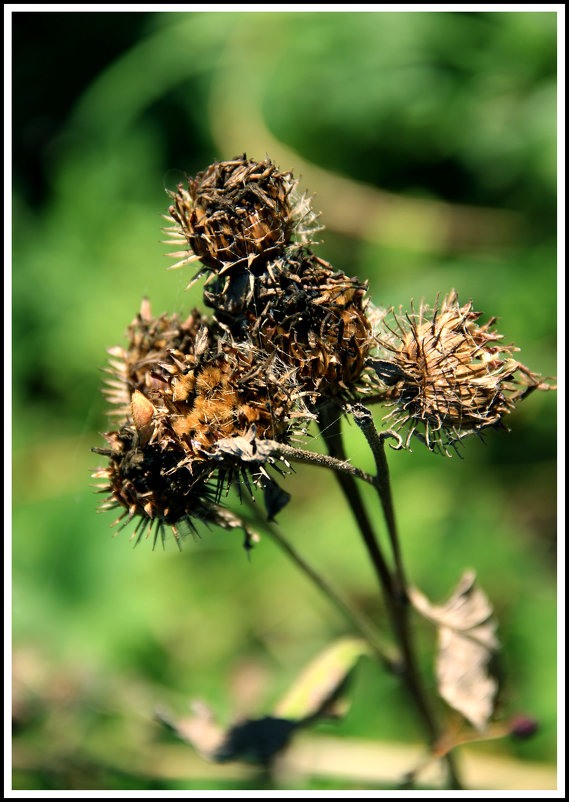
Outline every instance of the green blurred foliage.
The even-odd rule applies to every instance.
[[[340,182],[342,176],[409,199],[417,198],[516,213],[517,227],[499,242],[458,247],[432,233],[423,241],[426,222],[412,210],[400,242],[329,228],[320,254],[348,272],[368,279],[375,304],[397,306],[455,288],[490,314],[500,315],[499,331],[522,348],[521,361],[547,375],[555,375],[556,248],[556,14],[550,12],[264,13],[25,13],[13,14],[14,164],[13,225],[13,593],[16,727],[14,787],[21,789],[148,789],[264,787],[253,773],[233,784],[191,762],[185,783],[146,773],[134,751],[150,757],[165,737],[151,719],[156,706],[185,707],[190,698],[203,697],[226,723],[238,712],[262,716],[312,657],[348,626],[266,536],[247,559],[238,534],[205,530],[179,554],[174,546],[153,554],[145,544],[133,551],[126,532],[111,541],[106,516],[98,516],[89,474],[98,461],[89,451],[107,425],[100,389],[106,348],[118,343],[146,294],[157,312],[183,312],[201,303],[199,287],[184,291],[192,272],[167,272],[159,218],[169,205],[164,190],[217,159],[235,156],[220,149],[231,131],[257,131],[256,143],[275,139]],[[421,450],[389,455],[408,576],[435,601],[446,597],[466,566],[474,568],[499,615],[504,674],[501,716],[524,710],[540,720],[539,734],[529,742],[491,742],[491,752],[553,762],[556,736],[555,555],[555,394],[535,394],[511,418],[511,431],[466,444],[462,460],[438,458]],[[382,622],[375,582],[352,520],[330,477],[304,466],[285,481],[293,500],[278,518],[283,532],[355,605]],[[323,732],[385,740],[419,740],[422,733],[397,681],[369,663],[357,672],[349,715],[339,723],[318,725]],[[347,425],[347,444],[355,465],[372,468],[362,435]],[[432,685],[432,636],[421,629],[422,663]],[[254,690],[247,697],[236,679],[242,667],[253,666]],[[236,73],[242,83],[237,97],[223,89]],[[311,779],[307,788],[331,788],[334,781]],[[315,198],[326,225],[326,193]],[[245,140],[239,150],[263,159]],[[250,119],[247,101],[254,102],[257,116]]]
[[[318,163],[347,175],[400,191],[433,192],[452,201],[512,206],[533,214],[553,211],[555,199],[551,192],[556,177],[555,129],[549,116],[555,96],[554,14],[425,13],[346,14],[340,26],[337,14],[320,14],[307,25],[300,16],[291,15],[287,22],[294,33],[275,69],[264,101],[268,122],[286,141]],[[300,63],[309,80],[301,81],[289,65]],[[281,97],[294,97],[294,115],[281,101]]]

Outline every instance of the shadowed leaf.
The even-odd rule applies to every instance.
[[[497,624],[493,616],[493,609],[484,593],[475,586],[475,573],[467,570],[462,577],[453,594],[444,605],[434,605],[417,589],[410,590],[411,601],[418,611],[438,627],[438,653],[436,659],[436,672],[439,693],[446,702],[465,717],[479,730],[484,730],[492,715],[498,683],[489,671],[489,663],[499,644],[495,633]]]
[[[265,506],[267,513],[268,520],[273,521],[275,517],[286,505],[290,501],[291,495],[279,486],[277,482],[272,479],[269,479],[264,482],[263,489]]]
[[[181,739],[188,743],[206,760],[218,763],[231,762],[235,761],[266,765],[288,744],[295,730],[300,725],[296,722],[271,716],[255,719],[244,719],[237,721],[225,730],[218,724],[212,711],[208,705],[200,701],[194,701],[192,705],[192,716],[173,721],[165,712],[156,712],[157,719],[171,730]]]
[[[275,755],[287,746],[298,725],[295,721],[269,716],[258,719],[247,719],[233,725],[227,732],[222,742],[216,750],[213,757],[216,762],[242,761],[263,764],[270,762]]]
[[[371,653],[368,645],[361,639],[345,637],[337,641],[310,663],[271,715],[256,719],[245,718],[235,722],[225,730],[218,724],[212,711],[207,704],[196,700],[192,705],[192,715],[175,721],[165,712],[156,712],[156,718],[180,738],[192,745],[203,758],[215,762],[238,761],[266,765],[288,744],[295,731],[321,716],[341,715],[346,710],[340,698],[351,672],[362,655]]]

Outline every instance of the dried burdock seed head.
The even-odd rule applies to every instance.
[[[136,445],[155,455],[159,453],[167,463],[174,458],[179,469],[219,472],[229,484],[234,476],[248,474],[254,484],[263,472],[251,464],[243,465],[238,455],[217,449],[220,441],[244,436],[253,430],[256,440],[286,442],[305,433],[308,422],[312,417],[305,406],[303,390],[298,381],[297,371],[281,360],[275,352],[267,353],[248,342],[235,343],[217,327],[194,313],[182,324],[174,317],[152,318],[146,304],[147,314],[138,316],[129,328],[129,344],[127,348],[113,350],[114,355],[109,370],[112,376],[106,391],[123,426],[128,425],[136,435]]]
[[[371,327],[367,317],[367,285],[334,269],[323,260],[311,255],[304,260],[299,284],[289,299],[290,307],[277,327],[281,335],[284,349],[292,360],[299,361],[299,375],[309,384],[313,384],[320,396],[352,395],[360,390],[359,383],[366,359],[372,346]],[[302,313],[302,294],[306,303],[306,314]],[[288,329],[287,316],[292,325]]]
[[[292,371],[274,356],[267,357],[251,347],[217,343],[218,353],[194,351],[185,355],[180,352],[161,353],[160,364],[147,363],[147,371],[161,380],[153,384],[141,371],[136,375],[141,388],[131,391],[128,422],[120,429],[103,435],[110,447],[92,450],[109,458],[109,465],[93,475],[108,482],[99,488],[109,496],[101,509],[124,508],[114,524],[136,522],[133,536],[138,540],[154,531],[154,542],[165,537],[166,528],[170,526],[177,540],[185,528],[194,529],[193,519],[214,523],[230,528],[241,525],[216,503],[224,490],[236,478],[242,479],[247,488],[258,484],[265,492],[276,485],[264,465],[272,461],[270,441],[286,441],[303,431],[310,416],[305,408]],[[227,444],[265,443],[266,449],[252,448],[255,457]],[[126,381],[119,396],[126,396],[131,388]]]
[[[316,216],[312,211],[307,197],[296,195],[296,184],[291,174],[281,172],[268,158],[261,162],[249,159],[244,155],[229,161],[216,162],[194,178],[187,177],[187,186],[180,184],[176,192],[169,193],[172,199],[167,220],[174,224],[164,230],[172,237],[169,243],[183,247],[172,257],[179,260],[174,268],[199,259],[207,270],[217,273],[248,271],[261,272],[267,262],[279,257],[287,247],[296,242],[300,245],[311,243],[311,236],[318,228],[315,224]]]
[[[103,455],[109,459],[108,467],[97,470],[92,477],[105,480],[104,484],[98,486],[98,492],[105,493],[107,497],[100,508],[101,512],[115,509],[121,512],[110,527],[119,526],[116,533],[132,523],[135,527],[131,536],[137,545],[142,538],[152,537],[154,546],[159,538],[164,546],[170,528],[179,548],[183,536],[189,531],[197,533],[195,524],[199,521],[229,529],[242,528],[245,534],[244,546],[248,551],[259,537],[249,530],[241,519],[216,503],[220,490],[210,482],[216,466],[201,461],[191,462],[182,448],[141,440],[139,427],[124,426],[120,430],[104,434],[108,447],[91,449],[96,453]]]
[[[171,383],[172,395],[155,399],[160,406],[162,427],[167,425],[194,458],[207,458],[214,452],[217,441],[224,438],[243,436],[254,424],[259,439],[286,440],[298,419],[304,417],[302,397],[294,374],[274,356],[268,356],[249,345],[225,345],[220,353],[172,375]]]
[[[193,361],[197,364],[201,355],[213,346],[215,335],[209,323],[196,308],[185,320],[180,320],[177,315],[153,317],[149,301],[144,298],[140,311],[127,330],[127,345],[107,349],[111,357],[105,373],[110,374],[103,392],[112,405],[109,414],[117,418],[119,424],[126,423],[133,416],[132,395],[137,390],[145,397],[158,390],[167,390],[170,381],[171,369],[164,362],[173,363],[178,353],[184,361]]]
[[[190,463],[184,450],[170,446],[166,448],[159,442],[150,443],[144,438],[140,439],[140,430],[132,426],[125,426],[121,430],[104,434],[109,447],[91,449],[109,459],[109,465],[93,474],[94,478],[107,480],[105,484],[99,486],[99,492],[107,494],[107,498],[101,506],[101,510],[119,509],[121,513],[111,526],[121,525],[118,531],[134,521],[135,527],[132,537],[138,542],[152,533],[154,544],[159,537],[164,541],[167,527],[171,529],[177,541],[186,527],[194,531],[194,519],[219,524],[223,517],[213,502],[214,494],[208,483],[213,468],[204,463]]]
[[[307,251],[272,262],[263,276],[258,276],[252,284],[231,278],[227,283],[220,279],[206,288],[204,294],[206,302],[214,308],[216,321],[237,340],[252,341],[263,351],[276,353],[297,372],[299,382],[314,402],[321,396],[351,396],[360,391],[359,381],[363,374],[366,358],[374,344],[371,325],[367,316],[366,284],[339,271],[335,271],[330,264]]]
[[[396,408],[390,415],[394,428],[409,427],[408,445],[413,434],[418,433],[430,448],[449,452],[449,448],[468,435],[481,432],[487,428],[503,426],[503,418],[513,410],[517,402],[533,390],[553,389],[541,378],[511,356],[519,348],[501,343],[502,335],[493,330],[496,317],[481,325],[477,324],[482,313],[474,311],[471,302],[461,306],[454,290],[432,309],[421,304],[418,312],[391,314],[384,318],[378,342],[385,358],[373,361],[377,373],[389,390],[386,394],[390,404]]]

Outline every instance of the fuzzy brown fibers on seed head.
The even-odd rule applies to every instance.
[[[181,450],[189,462],[210,462],[218,458],[217,443],[226,438],[241,437],[254,428],[256,438],[283,441],[303,431],[310,416],[304,402],[304,393],[295,369],[282,360],[275,351],[264,350],[249,341],[236,342],[215,324],[205,320],[196,310],[181,324],[176,316],[153,318],[146,302],[143,311],[128,328],[128,347],[112,349],[113,356],[108,371],[111,375],[105,391],[114,408],[112,412],[123,425],[134,425],[140,443],[157,444],[164,450]]]
[[[195,308],[186,319],[180,319],[177,314],[153,317],[149,301],[144,298],[139,312],[126,331],[127,345],[107,349],[111,357],[105,371],[108,375],[103,392],[112,406],[108,413],[124,424],[131,416],[132,393],[137,390],[146,396],[167,390],[170,381],[171,363],[175,364],[177,358],[197,362],[201,354],[213,347],[215,335],[210,322]]]

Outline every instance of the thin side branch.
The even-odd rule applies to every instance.
[[[284,444],[273,441],[271,443],[271,452],[272,456],[278,456],[286,460],[309,464],[326,468],[332,471],[362,480],[371,485],[375,485],[375,478],[364,471],[354,466],[346,459],[339,459],[333,456],[325,455],[300,449]]]
[[[353,608],[342,597],[332,584],[327,580],[308,563],[281,532],[275,524],[261,518],[258,513],[258,509],[249,497],[245,495],[245,500],[250,509],[255,513],[258,525],[264,530],[292,561],[322,592],[331,603],[346,619],[351,625],[366,641],[375,657],[389,670],[395,673],[400,673],[401,657],[393,647],[384,640],[367,617]],[[245,521],[232,513],[233,521],[238,521],[240,525],[253,541],[259,538],[252,533]]]

